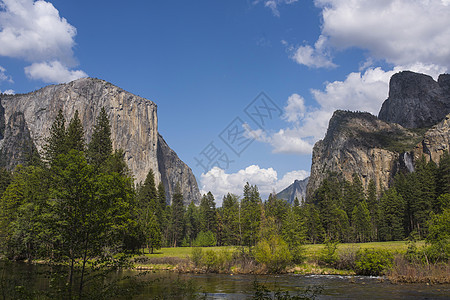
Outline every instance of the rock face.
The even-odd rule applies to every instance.
[[[19,112],[15,112],[10,117],[4,133],[4,138],[0,142],[1,151],[0,162],[0,166],[9,169],[13,169],[18,164],[23,164],[31,159],[37,152],[36,148],[30,135],[23,113]]]
[[[439,76],[438,82],[434,81],[432,77],[408,71],[404,71],[393,75],[390,81],[389,92],[389,97],[383,104],[378,116],[380,120],[399,124],[407,128],[420,128],[429,127],[434,125],[443,119],[450,110],[450,74],[443,74]]]
[[[450,79],[450,75],[440,75],[438,83],[426,75],[409,72],[402,72],[391,77],[389,97],[384,103],[378,118],[367,113],[340,111],[336,111],[330,121],[325,138],[315,144],[313,151],[311,174],[307,188],[307,199],[309,199],[329,173],[337,173],[347,180],[351,180],[353,174],[357,173],[366,189],[370,180],[374,180],[378,189],[388,188],[395,174],[400,171],[409,172],[414,171],[414,162],[425,154],[426,159],[439,163],[440,157],[444,151],[450,151],[450,141]]]
[[[301,204],[306,197],[306,188],[308,183],[309,177],[307,178],[303,180],[295,180],[294,183],[289,186],[277,194],[277,198],[283,199],[287,201],[288,201],[291,205],[294,201],[296,197],[298,199]]]
[[[397,124],[389,123],[380,120],[368,113],[341,111],[336,111],[330,121],[325,138],[314,145],[313,152],[311,174],[307,188],[307,195],[308,199],[330,173],[337,173],[342,175],[345,179],[350,181],[354,173],[359,174],[364,187],[368,186],[370,179],[374,180],[377,187],[387,188],[391,179],[391,175],[396,168],[401,153],[412,150],[421,139],[419,135]]]
[[[65,84],[49,86],[28,94],[12,95],[1,95],[1,103],[4,110],[0,120],[9,120],[15,113],[20,112],[26,123],[24,130],[28,130],[29,134],[37,149],[41,153],[50,128],[60,108],[68,122],[78,109],[80,119],[86,132],[86,139],[89,143],[96,117],[103,106],[111,121],[111,136],[114,149],[122,148],[125,152],[125,160],[133,175],[136,183],[143,182],[149,170],[153,168],[155,175],[155,180],[157,184],[161,181],[161,171],[171,174],[183,171],[184,177],[169,178],[172,180],[182,179],[179,184],[189,191],[189,199],[185,194],[185,200],[188,204],[191,201],[198,202],[200,198],[196,181],[192,171],[176,156],[177,162],[171,164],[173,168],[179,167],[183,170],[173,170],[169,172],[164,169],[165,163],[160,166],[158,155],[159,136],[158,132],[157,105],[153,102],[125,91],[103,80],[88,78],[84,78]],[[174,190],[169,187],[165,186],[170,200]],[[163,151],[173,151],[166,145]],[[4,140],[9,139],[6,128]],[[20,162],[12,159],[14,165]]]
[[[166,198],[171,199],[176,187],[177,183],[183,183],[185,184],[180,186],[184,198],[184,202],[187,206],[193,199],[200,199],[200,194],[195,177],[193,176],[190,168],[179,159],[177,155],[167,144],[161,135],[158,135],[158,145],[157,154],[159,170],[163,184],[166,189]],[[198,204],[200,202],[193,202]]]
[[[434,126],[425,133],[422,142],[417,145],[413,152],[415,160],[419,159],[423,154],[427,160],[432,160],[435,162],[439,162],[441,155],[446,151],[450,151],[450,113],[442,121]]]

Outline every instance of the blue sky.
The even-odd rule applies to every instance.
[[[168,143],[193,170],[202,191],[212,191],[219,202],[224,192],[240,193],[246,181],[258,185],[264,197],[273,190],[279,191],[297,179],[302,179],[309,174],[312,147],[317,140],[323,138],[331,113],[337,109],[362,110],[376,114],[387,96],[389,78],[394,73],[406,69],[429,74],[435,78],[450,68],[450,0],[394,0],[390,1],[340,0],[180,1],[64,1],[2,0],[0,4],[0,92],[21,93],[32,91],[49,84],[64,82],[87,76],[104,79],[128,91],[154,101],[158,106],[159,130]],[[260,126],[245,112],[245,108],[261,107],[261,103],[271,104],[274,114],[266,118],[264,126]],[[229,141],[231,131],[237,128],[240,140]],[[268,98],[257,98],[263,91]],[[207,157],[216,158],[206,165]]]

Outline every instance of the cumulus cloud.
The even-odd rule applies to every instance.
[[[333,63],[331,57],[330,52],[326,45],[327,39],[325,36],[321,35],[313,47],[306,45],[298,47],[292,54],[291,58],[299,64],[305,65],[309,67],[320,68],[333,68],[337,65]],[[292,45],[289,49],[293,49]]]
[[[306,109],[303,97],[299,95],[294,93],[288,98],[287,103],[287,104],[284,109],[284,113],[283,118],[287,120],[289,122],[296,122],[301,118],[304,116]]]
[[[298,47],[293,57],[298,63],[313,67],[328,67],[332,64],[329,55],[323,55],[323,49],[347,49],[353,47],[367,50],[370,56],[398,65],[405,65],[417,63],[440,65],[450,67],[450,8],[448,0],[401,0],[383,1],[349,0],[315,0],[316,6],[322,9],[322,32],[313,48],[308,45]]]
[[[296,2],[299,0],[256,0],[252,3],[257,4],[262,2],[263,4],[264,2],[264,6],[270,9],[274,15],[278,17],[280,16],[280,11],[279,13],[278,7],[283,4],[291,4]]]
[[[14,95],[15,93],[15,91],[11,89],[8,89],[2,92],[0,89],[0,94],[3,93],[3,94]]]
[[[0,67],[0,82],[2,81],[6,81],[10,83],[13,83],[12,77],[6,73],[6,69],[1,66]]]
[[[0,49],[0,55],[24,59],[28,61],[39,61],[53,59],[57,59],[67,64],[74,64],[72,48],[75,44],[74,39],[77,29],[68,23],[66,19],[60,17],[58,11],[51,3],[44,1],[22,0],[3,0],[2,5],[3,11],[0,12],[0,43],[2,46]]]
[[[79,78],[87,77],[87,74],[81,70],[69,70],[66,66],[62,65],[59,61],[51,61],[53,62],[33,63],[31,66],[25,67],[25,72],[28,77],[32,79],[38,79],[44,82],[49,83],[64,83],[72,81]]]
[[[213,168],[205,174],[204,172],[201,176],[202,193],[206,193],[210,190],[215,197],[217,204],[221,205],[223,197],[228,193],[232,193],[237,195],[241,195],[243,190],[244,185],[248,182],[252,185],[257,185],[260,193],[263,200],[267,199],[268,195],[274,191],[278,192],[285,188],[294,182],[294,180],[301,180],[309,176],[309,172],[301,170],[289,172],[279,179],[276,171],[272,168],[263,169],[256,165],[252,165],[235,173],[227,173],[222,169],[218,167]]]
[[[41,0],[37,1],[31,0],[0,0],[0,46],[0,56],[4,56],[21,59],[33,63],[31,66],[25,68],[25,71],[30,78],[35,79],[44,79],[45,82],[65,82],[67,78],[76,79],[87,75],[82,71],[76,70],[71,72],[69,68],[76,66],[77,63],[72,50],[75,45],[76,28],[69,24],[65,18],[60,17],[59,12],[50,2]],[[54,75],[46,74],[51,68],[60,73]],[[64,75],[63,79],[59,79],[60,74]],[[65,72],[60,71],[65,68]]]

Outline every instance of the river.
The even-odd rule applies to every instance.
[[[139,290],[139,294],[131,298],[126,295],[113,297],[119,299],[152,299],[162,295],[167,299],[171,299],[171,291],[178,289],[189,289],[206,296],[207,299],[246,299],[254,295],[254,285],[255,281],[273,291],[277,290],[295,292],[310,287],[319,287],[323,289],[317,299],[449,299],[450,291],[450,285],[404,284],[392,284],[388,281],[377,277],[349,276],[319,275],[234,275],[212,274],[181,274],[164,271],[146,273],[137,280],[141,283],[152,282]],[[29,290],[33,289],[46,290],[49,285],[48,267],[36,265],[28,265],[24,263],[11,263],[7,264],[0,262],[0,289],[7,289],[19,299],[21,298],[16,289],[12,289],[12,285],[20,286],[20,289]],[[130,270],[125,270],[109,274],[106,280],[110,281],[128,276],[132,277],[143,273]]]

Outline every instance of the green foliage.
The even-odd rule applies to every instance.
[[[371,219],[370,212],[368,208],[366,200],[363,200],[357,204],[354,208],[352,214],[352,219],[354,234],[357,242],[366,242],[371,240],[371,236],[372,232],[371,227]]]
[[[151,254],[153,254],[153,250],[156,249],[160,249],[161,247],[161,232],[159,224],[157,219],[155,215],[151,214],[148,226],[148,247],[150,248]]]
[[[254,255],[257,262],[264,264],[271,273],[279,273],[285,270],[285,269],[292,261],[292,257],[288,245],[279,235],[274,235],[268,238],[265,238],[258,242],[254,250]]]
[[[241,202],[241,224],[243,244],[250,247],[256,244],[261,218],[262,205],[257,186],[252,186],[247,182],[244,187],[243,198]]]
[[[219,211],[221,218],[223,226],[223,235],[222,239],[224,245],[239,245],[241,240],[240,239],[241,235],[240,228],[239,203],[239,199],[236,195],[228,193],[226,196],[224,196],[222,207]]]
[[[380,210],[379,212],[380,216],[380,220],[379,231],[380,239],[384,241],[396,240],[400,240],[405,237],[403,223],[405,211],[405,204],[402,196],[398,194],[396,188],[394,187],[386,191],[380,200]]]
[[[434,261],[448,262],[450,258],[450,208],[445,208],[443,212],[439,214],[433,216],[428,223],[429,231],[426,241],[430,245],[428,250],[429,252],[429,258]]]
[[[184,214],[183,195],[181,192],[181,188],[179,184],[177,184],[175,190],[172,200],[171,213],[169,224],[169,230],[170,234],[169,239],[170,244],[175,247],[181,245],[183,239],[184,219]]]
[[[202,248],[198,247],[194,247],[192,248],[191,259],[192,261],[196,267],[200,267],[202,262],[203,254]]]
[[[191,201],[187,208],[184,219],[185,227],[184,237],[186,246],[190,246],[194,243],[193,242],[197,236],[200,228],[200,217],[198,209],[195,205],[193,201]]]
[[[70,122],[69,123],[66,134],[66,139],[65,141],[67,150],[76,150],[82,152],[84,152],[85,148],[84,131],[81,121],[79,118],[79,114],[77,109],[74,115]]]
[[[197,236],[193,243],[193,246],[198,247],[211,247],[216,245],[217,243],[215,236],[211,231],[206,231],[208,232],[201,231]]]
[[[95,166],[98,167],[106,162],[110,157],[113,151],[112,143],[111,138],[111,130],[110,121],[108,116],[104,107],[102,107],[100,112],[96,120],[90,143],[88,145],[87,149],[87,153],[88,161]]]
[[[391,267],[393,262],[393,254],[385,250],[367,249],[361,249],[357,252],[357,256],[355,264],[357,274],[362,275],[378,276],[382,275],[385,271]]]
[[[337,247],[339,243],[339,242],[335,241],[327,240],[326,239],[324,247],[320,253],[319,257],[319,261],[322,263],[330,265],[335,265],[338,260]]]
[[[65,154],[67,150],[66,143],[66,136],[65,119],[61,109],[58,112],[58,113],[56,118],[52,124],[49,134],[49,136],[46,140],[46,144],[44,145],[45,157],[47,161],[52,162],[61,154]]]
[[[296,208],[290,208],[287,212],[284,218],[282,225],[282,238],[287,242],[288,246],[291,253],[293,262],[297,264],[302,263],[304,259],[304,251],[302,246],[305,242],[306,238],[306,229],[303,221],[300,215],[293,210]]]

